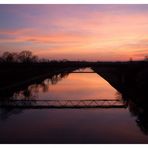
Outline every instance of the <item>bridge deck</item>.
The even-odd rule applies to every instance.
[[[1,102],[0,103],[0,107],[20,108],[126,108],[126,106],[122,101],[118,100],[109,100],[101,99],[103,100],[98,100],[94,99],[96,100],[12,100]]]
[[[74,71],[70,73],[96,73],[92,71],[93,72],[90,71],[86,72],[88,71],[84,72],[86,71],[82,72],[84,71]]]

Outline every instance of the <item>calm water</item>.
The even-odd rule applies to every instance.
[[[138,126],[136,122],[136,118],[132,116],[128,109],[128,108],[115,108],[111,109],[31,109],[21,110],[17,109],[13,110],[5,111],[1,109],[0,130],[1,131],[0,138],[0,143],[148,143],[148,136],[143,133]],[[116,90],[107,82],[95,73],[71,73],[56,84],[52,85],[50,80],[45,80],[46,87],[43,87],[43,85],[31,85],[30,88],[37,99],[109,99],[117,99],[118,94]],[[89,68],[83,71],[91,71]]]
[[[39,85],[38,86],[38,87],[32,85],[31,87],[34,93],[38,99],[42,99],[46,100],[51,99],[73,99],[77,100],[82,99],[116,99],[116,97],[117,93],[115,89],[109,85],[110,84],[98,75],[99,74],[93,73],[71,73],[56,84],[55,85],[51,85],[51,82],[46,80],[44,82],[47,84],[46,91],[43,91],[43,87]],[[90,69],[86,69],[82,71],[84,72],[87,71],[92,72],[92,70]],[[76,72],[78,71],[73,71]]]

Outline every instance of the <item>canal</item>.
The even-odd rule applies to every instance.
[[[6,109],[0,108],[0,132],[1,130],[0,138],[0,143],[66,143],[147,143],[148,139],[148,136],[141,131],[137,124],[135,117],[132,116],[128,108],[111,108],[105,109],[101,108],[81,109],[19,109]],[[63,99],[81,100],[90,99],[100,99],[115,100],[120,98],[120,94],[106,81],[100,76],[89,69],[83,69],[81,70],[83,73],[79,73],[79,70],[61,77],[56,77],[56,79],[47,79],[41,84],[36,85],[34,84],[29,86],[28,90],[29,89],[31,93],[31,97],[35,99],[43,100],[56,99],[62,100]],[[23,98],[21,91],[20,93],[16,95],[18,99]],[[84,73],[89,71],[91,73]]]

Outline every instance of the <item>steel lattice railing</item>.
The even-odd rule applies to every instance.
[[[0,102],[0,107],[10,107],[27,108],[126,108],[126,104],[122,102],[124,101],[119,100],[115,100],[97,99],[89,100],[91,99],[87,100],[12,100]]]

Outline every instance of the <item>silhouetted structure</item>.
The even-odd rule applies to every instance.
[[[49,81],[53,84],[56,84],[59,80],[73,71],[80,68],[92,67],[93,70],[101,76],[113,86],[121,95],[119,95],[128,106],[131,113],[137,117],[136,121],[138,125],[145,134],[148,134],[148,99],[147,101],[148,95],[148,62],[146,57],[144,61],[113,62],[98,62],[76,61],[70,61],[66,60],[58,61],[51,61],[44,59],[40,59],[32,54],[32,53],[28,51],[24,51],[20,53],[13,53],[5,52],[0,59],[0,106],[4,105],[5,103],[9,103],[10,99],[13,100],[21,97],[27,100],[27,105],[31,105],[31,103],[35,103],[36,97],[32,92],[38,90],[38,87],[42,87],[42,89],[46,92],[48,83],[44,83],[44,80]],[[1,108],[1,113],[3,118],[7,117],[13,113],[18,113],[22,110],[15,110],[11,108],[7,107],[8,108]]]
[[[148,86],[147,88],[148,82],[148,62],[134,62],[130,63],[126,62],[128,63],[115,63],[98,66],[94,66],[92,69],[106,80],[121,94],[121,98],[128,104],[129,108],[129,110],[132,114],[133,115],[137,116],[137,117],[136,121],[138,125],[145,134],[148,134]]]

